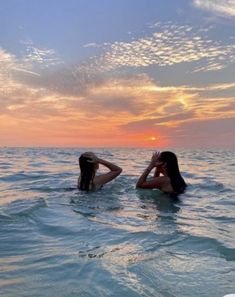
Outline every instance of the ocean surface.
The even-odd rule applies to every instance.
[[[147,149],[92,149],[101,157],[117,164],[123,168],[122,174],[115,180],[104,186],[102,190],[88,194],[79,192],[76,188],[79,171],[77,157],[86,149],[0,148],[0,297],[110,297],[114,296],[129,297],[145,296],[160,297],[221,297],[235,292],[235,151],[218,149],[192,150],[176,150],[182,174],[189,186],[186,192],[175,201],[157,190],[135,190],[135,183],[151,157],[153,150]]]

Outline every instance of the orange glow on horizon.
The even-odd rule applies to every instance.
[[[182,86],[160,86],[153,82],[147,74],[125,78],[105,79],[98,84],[91,85],[84,94],[75,94],[66,90],[66,94],[51,89],[35,87],[5,77],[3,88],[8,90],[7,99],[3,108],[3,112],[0,116],[0,132],[1,146],[12,146],[89,147],[161,147],[193,145],[191,136],[191,127],[195,127],[195,142],[201,144],[205,138],[206,129],[199,129],[196,125],[207,125],[210,131],[210,121],[228,119],[234,117],[234,112],[231,107],[233,103],[233,97],[226,99],[222,97],[208,97],[208,100],[202,100],[200,96],[207,91],[207,87],[193,88]],[[235,83],[224,86],[219,84],[209,85],[211,92],[220,88],[229,88],[234,87]],[[220,110],[224,110],[223,114]]]
[[[166,137],[158,133],[158,136],[147,136],[150,135],[154,135],[155,133],[148,131],[142,131],[138,133],[134,131],[127,131],[119,129],[112,124],[112,122],[106,124],[94,122],[88,123],[86,127],[79,125],[79,121],[74,123],[59,120],[43,119],[36,119],[32,120],[28,118],[20,119],[8,116],[2,116],[0,119],[0,133],[2,140],[4,137],[4,142],[0,143],[3,146],[22,146],[69,147],[146,147],[146,148],[155,146],[162,147],[167,146],[168,142]]]

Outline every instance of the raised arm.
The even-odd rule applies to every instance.
[[[147,188],[151,189],[155,188],[159,188],[161,187],[162,179],[163,178],[159,177],[160,171],[158,171],[157,167],[158,163],[157,161],[159,157],[160,153],[158,152],[154,154],[153,155],[149,165],[148,166],[144,171],[137,181],[136,186],[138,188]],[[156,167],[155,173],[153,179],[148,181],[146,180],[148,176],[154,167]]]
[[[156,177],[160,176],[161,171],[159,167],[157,165],[154,173],[154,177]]]
[[[152,170],[155,167],[151,165],[153,164],[149,164],[149,166],[147,167],[139,178],[136,184],[136,187],[139,188],[153,188],[153,184],[152,187],[149,183],[149,181],[147,184],[146,180],[149,174]]]
[[[156,162],[156,168],[154,173],[154,177],[159,177],[160,175],[161,174],[165,176],[166,174],[167,176],[166,172],[166,168],[165,165],[161,162]]]
[[[104,184],[109,182],[118,176],[122,172],[122,168],[110,162],[96,157],[94,161],[97,163],[102,165],[106,167],[110,170],[108,173],[102,174],[98,176],[95,176],[93,181],[95,185],[100,186],[101,186]]]

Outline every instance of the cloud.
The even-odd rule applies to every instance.
[[[42,139],[47,139],[47,144],[56,139],[61,142],[83,144],[92,144],[92,140],[103,139],[104,143],[138,145],[148,136],[156,135],[163,142],[174,143],[175,139],[180,139],[190,131],[185,128],[193,123],[203,123],[206,117],[208,123],[214,121],[227,123],[225,119],[234,117],[234,96],[227,97],[223,95],[228,91],[233,93],[235,89],[235,82],[200,86],[176,85],[163,86],[155,82],[146,74],[133,74],[113,73],[109,75],[100,73],[89,75],[87,71],[83,81],[81,74],[76,72],[76,68],[57,68],[49,74],[44,70],[41,76],[25,73],[25,77],[14,69],[28,69],[19,58],[1,49],[0,54],[0,124],[1,128],[0,133],[1,139],[10,139],[11,134],[17,132],[17,139],[24,138],[37,140],[35,135]]]
[[[10,66],[12,74],[19,80],[36,87],[43,87],[67,96],[81,96],[86,95],[87,90],[106,82],[106,77],[117,75],[115,73],[128,69],[135,72],[136,70],[144,71],[149,66],[154,65],[160,67],[167,67],[176,65],[182,63],[192,63],[193,68],[192,72],[198,72],[217,71],[222,69],[235,62],[235,43],[225,44],[219,41],[213,41],[207,37],[210,28],[205,29],[201,28],[195,29],[187,25],[179,26],[171,22],[167,23],[157,23],[151,26],[152,34],[127,42],[104,43],[102,46],[95,43],[90,43],[83,46],[88,47],[95,47],[99,46],[99,52],[104,51],[96,56],[91,56],[85,60],[76,65],[66,66],[53,49],[40,49],[34,46],[32,42],[25,43],[26,53],[20,58],[11,55],[11,61],[15,63],[15,67]]]
[[[71,68],[58,70],[47,75],[46,73],[42,76],[29,75],[25,78],[21,76],[15,75],[15,69],[22,67],[24,69],[22,62],[17,60],[15,56],[8,53],[2,50],[0,54],[1,61],[0,66],[0,87],[2,91],[1,101],[3,110],[10,112],[19,109],[30,116],[37,115],[41,112],[43,116],[61,113],[70,115],[76,114],[79,109],[79,114],[86,118],[92,117],[98,119],[105,118],[109,116],[118,118],[116,122],[128,123],[130,121],[140,121],[147,118],[154,119],[157,124],[160,121],[165,124],[170,125],[176,125],[181,122],[186,121],[186,114],[190,120],[193,115],[200,119],[200,115],[206,114],[212,117],[219,117],[215,107],[226,110],[226,105],[230,105],[233,98],[229,98],[223,97],[217,98],[213,95],[219,91],[235,90],[235,83],[228,83],[202,86],[164,86],[158,85],[146,74],[132,74],[126,75],[113,73],[112,76],[100,75],[102,74],[86,76],[83,81],[80,76],[73,72]]]
[[[103,45],[100,45],[96,43],[86,43],[88,44],[84,44],[83,47],[86,48],[98,48],[102,46]]]
[[[29,61],[25,62],[25,59],[20,59],[13,55],[0,48],[0,114],[3,115],[12,115],[11,114],[17,118],[32,117],[38,117],[36,116],[44,117],[52,114],[56,114],[61,107],[62,104],[58,102],[55,106],[55,98],[58,98],[58,95],[52,92],[44,86],[34,86],[27,82],[28,77],[35,77],[38,79],[40,75],[30,70],[30,66]],[[24,78],[23,74],[26,75]]]
[[[37,48],[31,43],[24,43],[25,51],[22,57],[18,57],[15,55],[8,52],[0,47],[0,75],[8,75],[8,77],[16,77],[20,78],[23,74],[27,75],[40,76],[41,71],[50,68],[50,71],[55,67],[63,64],[63,61],[58,57],[56,53],[53,49]]]
[[[217,14],[218,15],[226,17],[234,17],[235,15],[235,1],[233,0],[222,0],[224,1],[218,0],[194,0],[194,5],[199,8],[204,9]]]
[[[18,66],[16,57],[12,54],[5,51],[4,49],[0,48],[0,76],[1,82],[3,78],[8,75],[9,72],[13,70]]]
[[[111,44],[104,44],[103,49],[104,53],[99,56],[91,57],[81,65],[78,66],[78,72],[87,72],[92,73],[111,71],[125,67],[134,68],[147,67],[153,65],[161,67],[171,66],[182,63],[202,63],[202,66],[195,66],[194,72],[204,71],[215,71],[223,69],[235,61],[235,43],[225,44],[220,41],[209,39],[207,35],[211,28],[200,28],[196,29],[188,25],[179,26],[169,22],[165,24],[157,23],[151,26],[153,32],[151,35],[142,37],[128,42],[121,42],[117,41]]]
[[[205,119],[201,121],[192,121],[186,125],[181,127],[180,133],[183,137],[179,137],[177,141],[179,146],[183,139],[186,146],[191,145],[189,146],[200,147],[210,146],[217,147],[221,146],[228,147],[234,146],[234,131],[233,127],[235,122],[235,117],[229,117],[222,119],[213,119],[209,120]]]
[[[54,49],[42,48],[35,47],[32,42],[26,42],[24,43],[26,52],[21,59],[23,64],[28,66],[29,67],[37,66],[45,69],[46,68],[55,66],[63,63],[62,59],[59,57]]]

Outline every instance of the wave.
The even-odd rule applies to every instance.
[[[55,187],[40,185],[38,186],[31,186],[26,190],[30,191],[34,191],[44,193],[54,193],[59,192],[57,193],[64,192],[71,192],[78,191],[77,187]]]
[[[216,192],[230,191],[231,190],[222,183],[221,182],[213,181],[210,179],[206,178],[200,183],[195,183],[188,185],[190,186],[189,189],[194,190],[207,190],[211,191]]]
[[[182,152],[180,158],[182,173],[188,186],[185,193],[179,196],[179,201],[173,201],[165,194],[157,190],[135,190],[135,183],[151,155],[151,150],[112,150],[96,149],[98,154],[120,165],[123,169],[123,174],[97,192],[87,193],[80,192],[76,187],[78,171],[77,158],[84,149],[8,149],[9,153],[2,151],[0,166],[12,168],[2,168],[0,180],[1,191],[0,224],[0,246],[2,266],[2,274],[11,277],[23,276],[28,284],[32,283],[32,269],[37,280],[44,274],[42,282],[32,284],[41,291],[44,280],[48,278],[48,289],[53,280],[57,279],[59,287],[58,293],[62,287],[75,289],[69,296],[86,289],[95,291],[98,284],[103,282],[104,286],[116,287],[115,294],[139,296],[143,291],[148,296],[195,296],[198,292],[205,296],[208,291],[208,282],[212,289],[211,295],[219,295],[234,278],[235,249],[234,244],[234,223],[233,206],[235,205],[233,184],[234,154],[227,155],[220,151],[200,151]],[[11,273],[4,264],[4,260],[19,254],[19,263],[13,263]],[[128,285],[132,288],[130,294],[124,292]],[[185,285],[174,290],[183,279]],[[137,288],[136,283],[140,286],[141,291]],[[12,289],[17,293],[18,287]],[[88,296],[94,296],[93,292]]]
[[[6,220],[13,219],[17,217],[22,217],[22,216],[26,217],[30,217],[31,214],[36,210],[43,207],[47,207],[47,203],[45,199],[43,197],[33,200],[20,200],[14,201],[9,204],[6,206],[2,207],[2,210],[0,216],[0,221],[2,220]]]
[[[6,182],[15,182],[24,180],[28,180],[43,179],[47,178],[47,176],[45,172],[41,173],[40,172],[34,173],[24,173],[24,171],[20,172],[18,172],[18,173],[5,176],[1,177],[0,180]]]
[[[207,255],[212,255],[219,254],[220,257],[225,259],[227,261],[235,261],[235,248],[229,247],[226,246],[225,243],[220,241],[215,238],[199,236],[188,234],[189,235],[184,241],[182,247],[186,254],[187,253],[187,249],[190,249],[190,251],[196,254],[202,255],[209,254]]]

